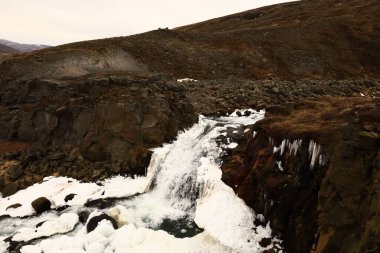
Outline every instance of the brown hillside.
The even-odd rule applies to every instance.
[[[79,76],[96,72],[126,71],[131,72],[164,72],[179,78],[188,77],[199,79],[209,79],[235,77],[262,79],[274,78],[283,79],[336,79],[359,78],[379,78],[380,56],[380,24],[379,20],[380,4],[377,0],[361,1],[357,0],[347,1],[320,0],[316,1],[302,1],[270,6],[171,30],[164,29],[132,36],[75,43],[18,56],[0,64],[0,74],[4,77],[50,77]]]
[[[7,54],[18,53],[19,51],[11,47],[1,44],[0,45],[0,54]]]

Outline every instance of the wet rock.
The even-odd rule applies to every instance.
[[[67,202],[73,199],[77,194],[67,194],[69,195],[65,196],[64,201]]]
[[[11,209],[15,209],[22,206],[20,203],[15,203],[17,204],[13,204],[7,207],[6,210]]]
[[[41,198],[38,198],[31,203],[32,206],[36,212],[37,213],[42,213],[46,211],[50,210],[51,204],[51,203],[48,199],[44,197],[39,197]]]
[[[265,247],[269,246],[272,242],[271,238],[264,238],[262,239],[261,239],[259,243],[261,245],[259,246]]]
[[[37,228],[43,225],[46,221],[42,221],[38,223],[37,223],[35,227]]]
[[[98,199],[94,200],[91,200],[85,203],[85,206],[88,207],[95,207],[99,209],[103,209],[111,207],[114,203],[115,202],[114,199]]]
[[[84,211],[80,211],[78,215],[79,216],[79,220],[82,224],[86,224],[87,221],[90,214],[90,212],[86,210],[82,210]]]
[[[95,229],[102,220],[107,220],[111,222],[114,229],[116,229],[118,228],[116,220],[109,216],[110,215],[104,214],[100,214],[102,215],[95,216],[91,218],[88,222],[86,226],[87,230],[87,233],[89,233]]]

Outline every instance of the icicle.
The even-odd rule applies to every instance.
[[[328,161],[327,156],[321,154],[319,157],[319,165],[321,166],[325,166],[327,163],[327,159]]]
[[[312,155],[314,143],[314,141],[312,140],[310,140],[309,147],[308,151],[309,149],[309,159]]]
[[[297,139],[299,140],[294,140],[290,146],[290,154],[296,155],[298,151],[299,147],[300,148],[302,144],[302,139]]]
[[[320,145],[319,145],[312,140],[311,139],[309,146],[309,152],[311,159],[310,168],[313,169],[317,160],[319,157],[320,152],[321,148]]]
[[[284,168],[283,168],[281,163],[283,162],[281,161],[277,161],[278,168],[280,171],[284,171]]]
[[[257,133],[256,131],[253,131],[253,139],[256,137]]]
[[[281,146],[281,151],[280,155],[284,155],[282,154],[284,153],[287,141],[286,139],[282,141]]]
[[[269,139],[269,147],[270,147],[274,146],[274,142],[272,138],[270,136]]]

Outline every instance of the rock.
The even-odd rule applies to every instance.
[[[85,206],[88,207],[95,207],[99,209],[103,209],[111,207],[115,202],[114,200],[110,199],[94,199],[96,200],[91,200],[85,203]]]
[[[6,210],[11,209],[15,209],[22,206],[20,203],[15,203],[17,204],[13,204],[7,207]]]
[[[259,243],[262,247],[266,247],[270,245],[272,242],[271,238],[263,238]]]
[[[84,211],[80,211],[78,215],[79,217],[79,221],[83,224],[85,224],[87,221],[90,214],[90,212],[86,210],[82,210]]]
[[[9,177],[14,180],[15,180],[21,177],[24,173],[24,167],[20,165],[19,166],[15,166],[10,168],[8,171]]]
[[[70,152],[66,160],[69,162],[72,162],[76,160],[81,154],[80,149],[78,148],[73,148]]]
[[[273,87],[271,90],[273,93],[277,94],[281,91],[276,87]]]
[[[46,221],[42,221],[38,223],[37,223],[35,227],[37,228],[43,225]]]
[[[103,161],[106,159],[106,154],[104,150],[104,147],[99,143],[92,143],[89,147],[85,149],[83,153],[84,157],[90,161],[94,162]]]
[[[60,160],[64,158],[65,158],[66,155],[63,153],[55,153],[57,154],[53,154],[48,157],[48,159],[53,161]]]
[[[147,115],[145,115],[144,118],[141,128],[144,129],[153,127],[159,122],[157,118],[149,114]]]
[[[65,196],[64,201],[67,202],[73,199],[77,194],[67,194],[69,195]]]
[[[18,191],[19,186],[19,182],[18,181],[14,181],[16,182],[13,182],[5,186],[2,192],[2,198],[7,197],[14,194]]]
[[[36,212],[37,213],[42,213],[46,211],[50,210],[51,206],[51,202],[46,198],[45,197],[41,197],[39,198],[38,198],[31,203],[32,206]]]
[[[86,226],[87,230],[87,233],[89,233],[95,229],[102,220],[107,220],[111,222],[114,229],[116,229],[118,228],[116,220],[109,216],[110,215],[104,214],[100,214],[102,215],[95,216],[91,218],[88,222]]]

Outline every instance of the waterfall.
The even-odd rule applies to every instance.
[[[114,207],[103,211],[116,216],[123,225],[119,229],[115,230],[105,221],[93,232],[86,234],[81,226],[70,232],[69,235],[57,236],[53,238],[36,240],[33,245],[24,246],[21,252],[63,252],[69,240],[74,246],[73,250],[79,248],[84,252],[153,252],[231,252],[241,253],[250,252],[261,252],[265,250],[258,242],[263,238],[271,237],[271,231],[269,226],[254,226],[255,218],[262,219],[239,198],[230,187],[222,182],[221,161],[221,155],[229,148],[237,146],[226,135],[227,128],[238,128],[253,124],[264,117],[264,111],[240,110],[226,116],[208,118],[200,115],[198,123],[189,129],[179,133],[175,141],[154,149],[150,164],[146,176],[133,179],[118,178],[107,181],[101,185],[87,184],[65,179],[49,178],[43,184],[57,185],[50,182],[60,180],[61,189],[49,197],[56,199],[55,204],[59,206],[58,192],[73,192],[78,193],[77,202],[67,202],[70,206],[66,212],[77,212],[83,209],[84,201],[100,196],[113,197],[121,197],[134,196],[116,201]],[[177,226],[181,234],[197,226],[201,229],[190,236],[179,236],[162,230],[169,222],[172,227]],[[8,214],[1,208],[12,202],[11,198],[2,204],[0,199],[0,214]],[[20,193],[25,195],[27,191],[37,190],[41,185],[31,187]],[[38,222],[31,217],[29,222],[24,223],[24,226],[30,226]],[[225,136],[228,143],[220,143],[216,140],[221,136]],[[276,238],[272,238],[272,245],[280,242]],[[94,215],[100,211],[92,209]],[[25,238],[24,235],[16,234],[20,238]],[[121,189],[113,187],[116,183]],[[75,192],[79,186],[81,191]],[[58,220],[58,217],[48,218]],[[140,193],[137,197],[133,193]],[[48,251],[51,247],[55,251]],[[79,198],[83,203],[78,202]],[[83,196],[83,192],[88,195]]]

